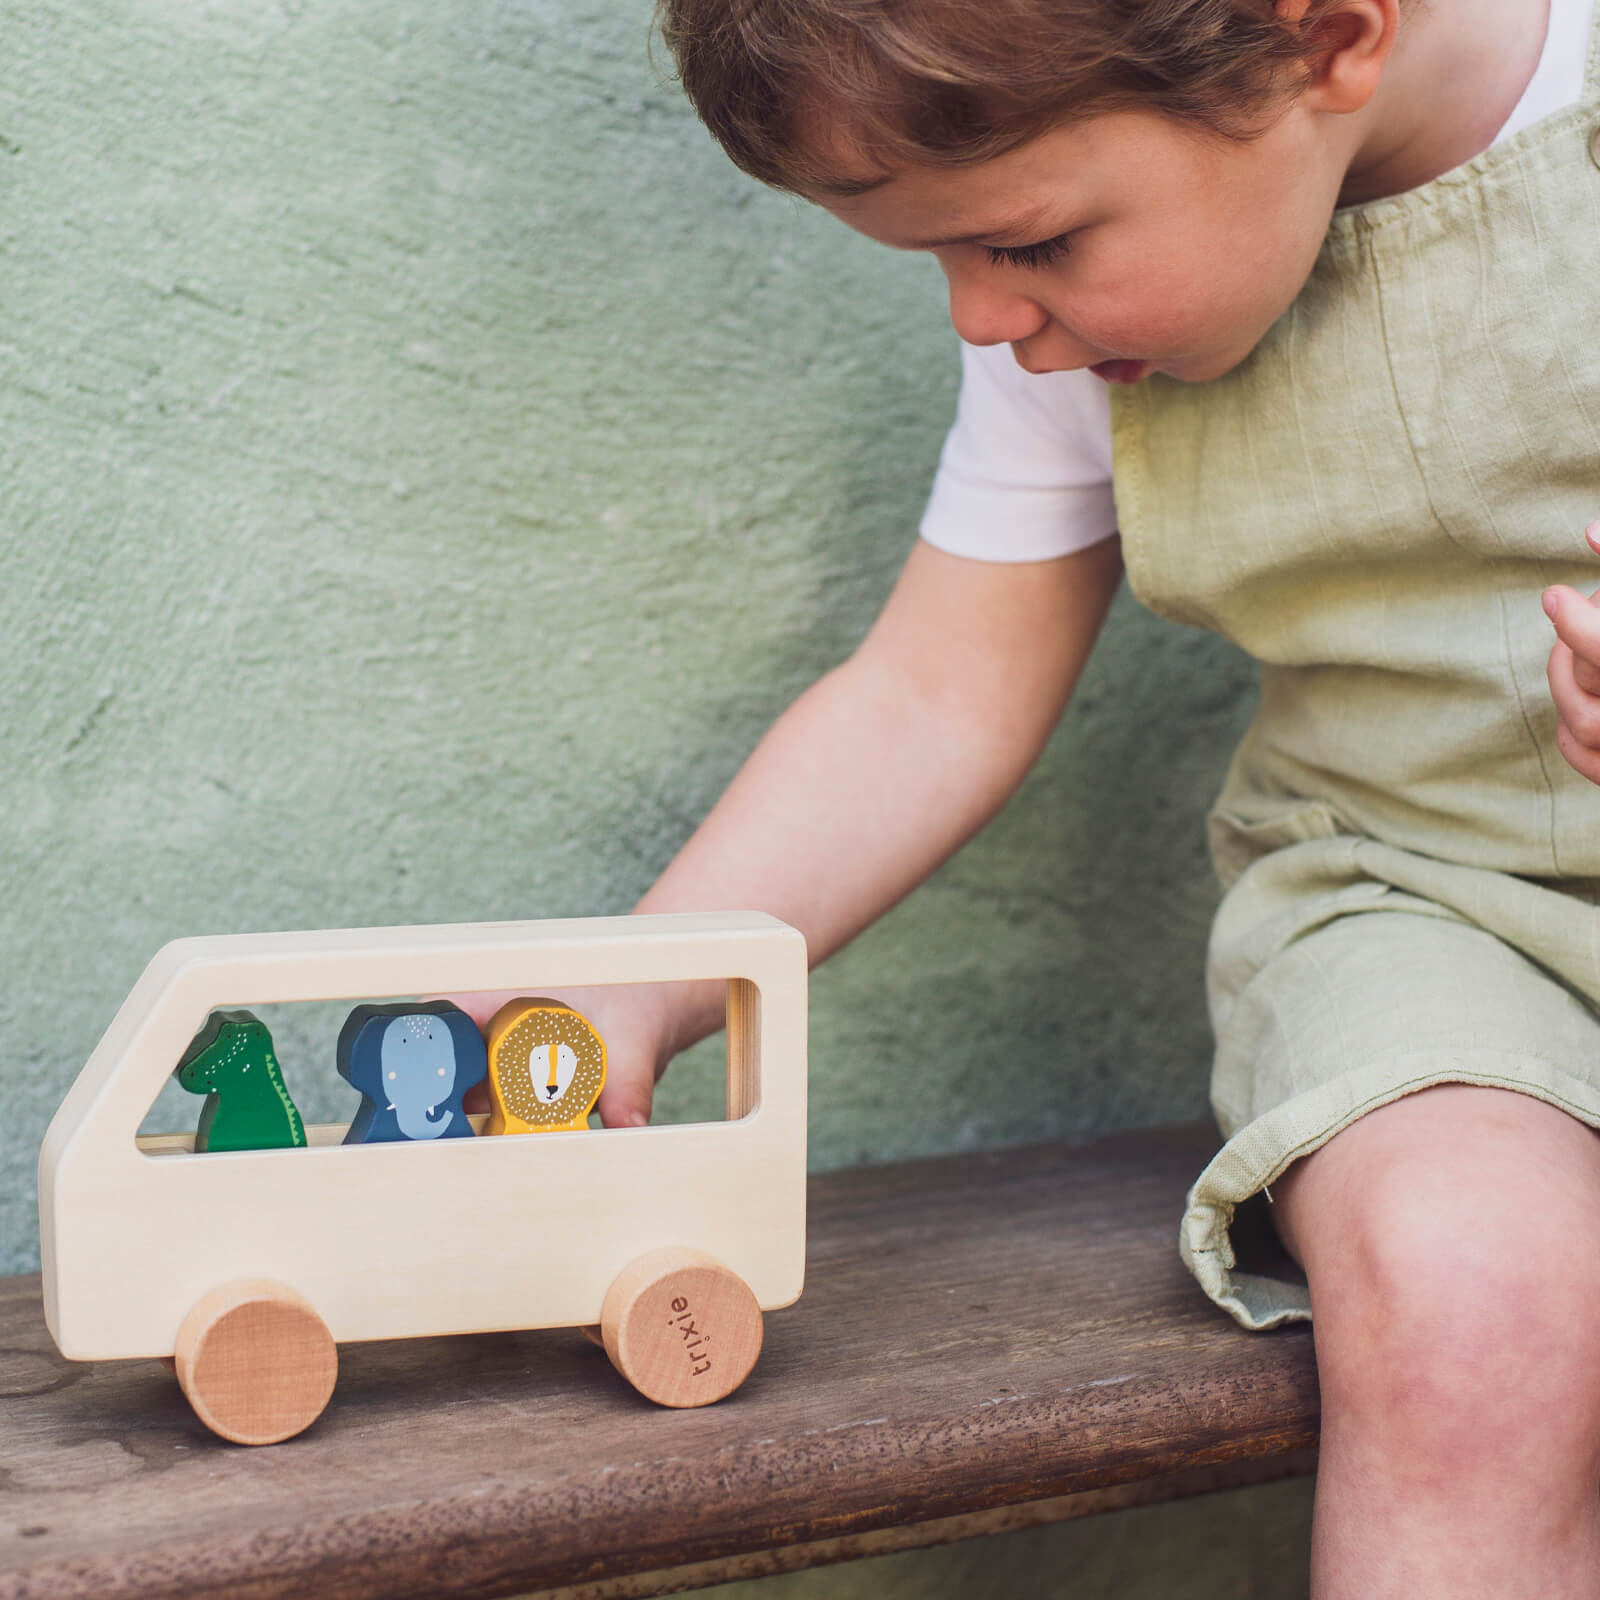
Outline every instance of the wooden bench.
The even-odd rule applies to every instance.
[[[1177,1128],[832,1173],[812,1180],[807,1289],[796,1307],[768,1315],[766,1348],[751,1380],[721,1406],[673,1413],[643,1402],[576,1331],[503,1334],[346,1346],[331,1407],[301,1439],[260,1451],[225,1445],[202,1429],[169,1375],[155,1361],[76,1366],[59,1358],[43,1323],[37,1277],[0,1281],[0,1597],[63,1597],[490,1597],[583,1587],[585,1599],[654,1595],[1312,1471],[1319,1405],[1308,1330],[1247,1335],[1205,1301],[1176,1258],[1175,1231],[1185,1189],[1217,1141],[1209,1128]]]

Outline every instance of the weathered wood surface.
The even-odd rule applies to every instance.
[[[37,1278],[0,1280],[0,1597],[139,1596],[493,1597],[578,1585],[585,1593],[648,1594],[760,1566],[763,1552],[799,1547],[817,1562],[1141,1499],[1306,1470],[1318,1420],[1314,1365],[1306,1330],[1248,1336],[1204,1300],[1175,1257],[1175,1229],[1185,1187],[1215,1141],[1205,1129],[1176,1129],[830,1174],[813,1180],[808,1287],[796,1307],[769,1315],[764,1355],[747,1384],[723,1404],[689,1412],[659,1410],[635,1394],[579,1332],[503,1334],[346,1346],[329,1411],[299,1440],[261,1451],[222,1444],[193,1417],[172,1378],[154,1361],[75,1366],[58,1358],[42,1321]],[[663,1195],[663,1205],[694,1205],[693,1195]]]

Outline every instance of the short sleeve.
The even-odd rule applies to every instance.
[[[1112,486],[1110,406],[1106,385],[1086,369],[1033,376],[1019,368],[1008,346],[980,347],[962,343],[962,383],[956,419],[946,441],[920,531],[926,542],[955,555],[998,562],[1047,560],[1083,549],[1115,533],[1117,525]]]

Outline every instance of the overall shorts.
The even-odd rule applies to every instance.
[[[1336,213],[1313,273],[1298,298],[1244,365],[1203,386],[1154,377],[1113,394],[1115,492],[1131,588],[1152,611],[1224,634],[1261,662],[1260,704],[1210,819],[1212,855],[1226,891],[1210,939],[1207,990],[1217,1042],[1211,1097],[1226,1143],[1192,1188],[1179,1239],[1183,1257],[1207,1293],[1249,1328],[1310,1317],[1305,1284],[1240,1269],[1230,1234],[1236,1207],[1367,1111],[1436,1083],[1467,1083],[1524,1091],[1600,1128],[1600,792],[1560,757],[1544,666],[1554,638],[1539,597],[1549,583],[1600,586],[1582,531],[1600,508],[1600,22],[1590,36],[1584,98],[1419,189]]]

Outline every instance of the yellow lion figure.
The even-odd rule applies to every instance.
[[[604,1042],[582,1015],[558,1000],[534,997],[509,1001],[492,1017],[488,1037],[489,1079],[492,1109],[486,1132],[490,1135],[583,1129],[606,1081],[606,1052]]]

